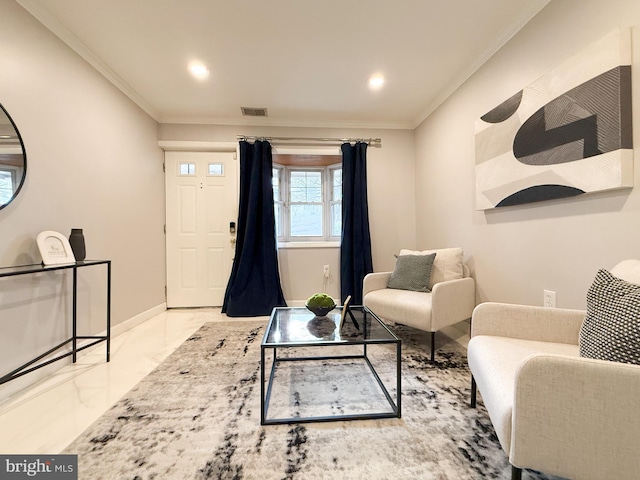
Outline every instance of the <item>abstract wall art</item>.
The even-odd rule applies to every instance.
[[[617,29],[482,116],[476,123],[476,209],[483,210],[575,196],[581,194],[633,186],[632,114],[631,109],[631,41],[629,29]]]

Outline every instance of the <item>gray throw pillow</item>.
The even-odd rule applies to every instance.
[[[640,286],[626,281],[616,277],[606,270],[600,269],[587,293],[587,311],[585,319],[581,327],[579,338],[579,356],[625,363],[640,364]]]
[[[399,255],[397,258],[395,268],[391,275],[388,284],[388,288],[407,290],[422,292],[430,292],[429,283],[431,272],[436,253],[426,255]]]

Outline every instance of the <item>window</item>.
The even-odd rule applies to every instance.
[[[276,233],[279,241],[286,242],[325,241],[339,241],[341,236],[342,176],[341,163],[319,167],[283,166],[274,164],[273,177],[274,204],[276,220]]]
[[[0,165],[0,205],[6,205],[12,198],[18,185],[19,171],[18,167],[6,165]]]
[[[208,175],[211,176],[223,176],[224,174],[224,164],[220,163],[209,163],[208,166]]]
[[[331,181],[331,200],[330,204],[331,214],[331,236],[339,238],[341,237],[342,225],[342,167],[338,168],[330,168],[329,170]]]
[[[182,176],[194,176],[196,173],[196,165],[193,163],[180,163],[179,166],[179,175]]]

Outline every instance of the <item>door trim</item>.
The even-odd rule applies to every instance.
[[[165,152],[208,152],[217,153],[234,152],[233,159],[237,161],[239,157],[239,142],[233,142],[192,141],[167,140],[158,140],[158,146]],[[168,280],[166,276],[168,269],[168,254],[166,236],[166,229],[167,217],[165,204],[164,232],[165,248],[164,263],[165,261],[165,308],[167,305],[167,296]],[[239,193],[239,165],[236,163],[236,197]],[[166,171],[163,178],[166,198]],[[163,171],[165,167],[165,160],[163,155]]]
[[[233,151],[237,152],[239,147],[237,142],[220,142],[198,141],[187,141],[165,140],[160,140],[158,143],[159,147],[164,151],[168,151],[205,152],[226,152]]]

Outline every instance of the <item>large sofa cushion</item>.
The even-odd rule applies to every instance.
[[[402,255],[397,257],[395,268],[389,279],[388,288],[397,289],[408,290],[420,292],[430,292],[429,283],[433,264],[436,253],[428,255]]]
[[[635,364],[640,364],[640,286],[616,277],[606,270],[600,269],[587,293],[587,313],[580,331],[579,344],[581,356],[590,358]]]
[[[432,290],[434,285],[440,282],[464,278],[463,255],[463,248],[455,247],[453,248],[448,248],[431,250],[419,251],[408,250],[404,249],[400,251],[399,255],[428,255],[436,253],[434,261],[428,288]]]
[[[470,369],[481,393],[482,399],[504,451],[508,456],[510,452],[513,406],[516,375],[520,367],[530,356],[542,353],[578,356],[578,346],[562,343],[545,342],[503,337],[480,335],[474,337],[469,341],[467,354]]]

